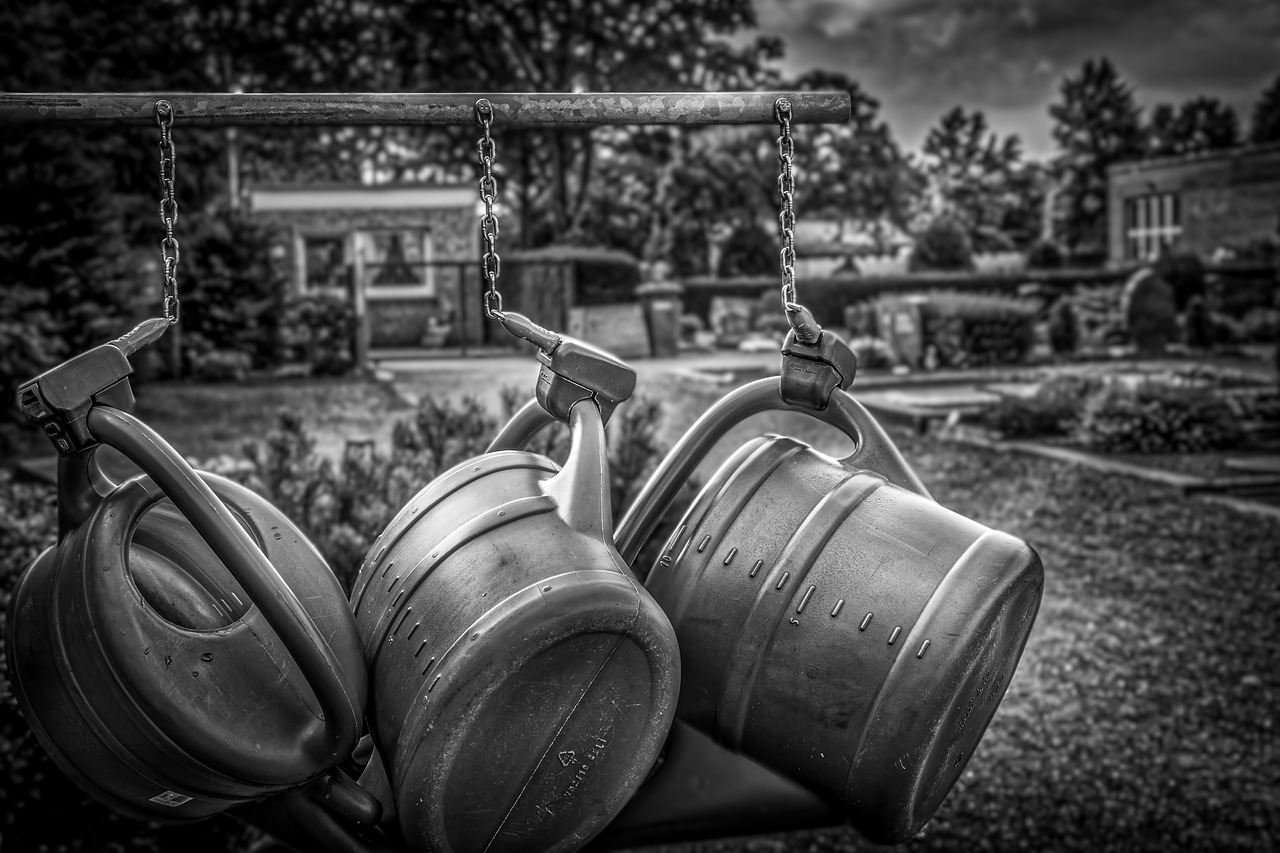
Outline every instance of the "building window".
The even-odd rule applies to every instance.
[[[1126,259],[1143,261],[1152,259],[1159,255],[1162,248],[1175,244],[1182,233],[1180,197],[1175,193],[1157,193],[1125,199],[1124,203],[1125,227],[1125,255]]]
[[[304,292],[312,292],[340,288],[346,286],[344,256],[344,240],[340,237],[325,236],[327,237],[303,237]]]
[[[397,229],[359,232],[357,236],[357,247],[362,263],[363,285],[367,296],[372,299],[393,297],[416,296],[431,298],[435,296],[434,274],[431,265],[432,248],[429,229]]]

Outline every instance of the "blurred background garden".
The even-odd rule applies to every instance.
[[[1209,9],[1181,3],[1102,12],[1051,2],[848,4],[675,0],[638,4],[595,0],[471,3],[400,0],[103,0],[99,2],[0,2],[0,92],[479,92],[847,90],[853,103],[848,124],[795,126],[798,299],[859,353],[856,395],[887,424],[940,503],[1031,542],[1046,564],[1045,604],[1017,676],[979,752],[936,818],[907,850],[1275,850],[1280,816],[1275,717],[1280,684],[1280,41],[1280,9],[1244,0]],[[251,484],[299,523],[348,585],[371,541],[405,501],[438,472],[477,452],[534,385],[536,362],[481,317],[475,127],[197,127],[174,121],[182,322],[135,361],[138,413],[195,463]],[[494,123],[505,307],[635,359],[640,389],[611,424],[614,511],[618,517],[667,449],[715,398],[742,380],[774,372],[786,322],[778,306],[778,129],[771,127],[508,128]],[[56,535],[50,447],[13,403],[18,383],[159,313],[162,276],[158,128],[0,128],[0,602],[6,607],[19,573]],[[158,827],[116,817],[81,793],[48,761],[0,679],[0,851],[247,850],[261,839],[225,817],[191,827]],[[878,850],[837,828],[689,845],[681,850]],[[733,431],[699,475],[762,429],[793,434],[837,454],[843,439],[805,420],[775,413]],[[1187,49],[1157,56],[1148,29]],[[917,89],[888,82],[915,62]],[[539,449],[563,454],[564,435],[544,435]],[[692,482],[666,520],[671,525],[697,488]]]

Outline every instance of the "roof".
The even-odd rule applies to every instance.
[[[1122,161],[1108,166],[1108,173],[1140,172],[1151,169],[1195,163],[1207,163],[1224,160],[1280,155],[1280,143],[1267,143],[1259,145],[1245,145],[1231,148],[1177,155],[1170,155]]]

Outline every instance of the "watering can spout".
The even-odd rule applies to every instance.
[[[556,499],[561,514],[570,528],[581,534],[611,542],[613,533],[607,460],[606,439],[602,415],[593,401],[583,400],[574,405],[568,413],[572,435],[572,446],[564,468],[543,487],[547,493]]]

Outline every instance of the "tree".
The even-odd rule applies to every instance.
[[[391,14],[392,49],[388,60],[399,70],[395,87],[408,91],[669,91],[759,88],[772,79],[761,63],[781,56],[781,43],[764,37],[739,48],[723,38],[755,24],[755,15],[749,0],[666,0],[660,3],[633,3],[626,0],[545,0],[536,4],[515,0],[483,3],[443,0],[429,3],[406,3]],[[522,211],[522,240],[542,242],[581,230],[596,162],[591,130],[570,129],[518,129],[513,133],[496,121],[494,127],[500,154],[500,179]],[[405,130],[406,151],[421,151],[436,156],[452,147],[467,162],[474,160],[475,128],[459,128],[446,132]]]
[[[814,70],[792,81],[787,88],[799,90],[848,90],[851,100],[851,117],[847,124],[807,127],[794,134],[797,204],[804,216],[851,220],[884,251],[890,234],[909,230],[923,186],[923,178],[897,145],[887,124],[879,116],[879,102],[867,94],[857,82],[840,73]]]
[[[1147,128],[1147,153],[1153,156],[1184,155],[1231,148],[1239,145],[1241,136],[1238,116],[1230,106],[1216,98],[1199,96],[1185,102],[1177,108],[1167,104],[1157,105],[1153,110]]]
[[[978,109],[969,114],[961,107],[956,107],[943,115],[936,126],[929,131],[922,148],[922,171],[928,182],[932,208],[935,215],[946,213],[961,223],[976,249],[1004,248],[1033,239],[1038,229],[1035,225],[1027,226],[1026,219],[1038,219],[1040,209],[1034,194],[1034,172],[1022,162],[1021,140],[1014,134],[1002,138],[989,130],[985,115]],[[1017,239],[1005,229],[1010,223],[1017,230]]]
[[[1268,87],[1263,91],[1253,109],[1250,134],[1250,141],[1254,144],[1262,144],[1280,142],[1280,75],[1278,75]]]
[[[1054,164],[1060,174],[1059,200],[1062,205],[1060,235],[1073,254],[1102,254],[1105,246],[1107,170],[1110,165],[1142,155],[1144,136],[1139,112],[1132,93],[1108,59],[1087,60],[1077,75],[1067,77],[1060,86],[1059,100],[1050,106],[1050,115],[1054,121],[1053,136],[1061,152]]]

